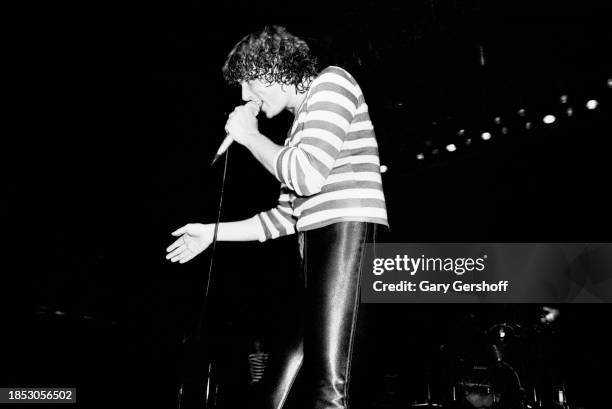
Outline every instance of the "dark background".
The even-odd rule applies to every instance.
[[[348,69],[363,87],[379,142],[381,162],[390,168],[383,178],[392,230],[380,238],[388,242],[488,241],[493,242],[605,242],[610,240],[608,139],[610,135],[611,87],[609,8],[602,3],[420,0],[352,2],[121,2],[98,2],[33,5],[20,13],[19,28],[13,31],[18,94],[12,105],[27,111],[12,139],[25,155],[14,162],[8,148],[8,189],[14,212],[7,213],[7,259],[16,263],[5,272],[7,355],[0,371],[3,386],[77,386],[82,407],[107,406],[123,398],[135,406],[175,407],[177,385],[185,378],[198,380],[204,359],[181,344],[196,324],[210,258],[204,254],[186,265],[171,265],[164,258],[171,231],[188,222],[214,222],[223,166],[210,169],[209,162],[222,139],[225,114],[241,101],[239,91],[223,83],[220,68],[229,49],[244,35],[267,24],[281,24],[308,41],[323,66],[334,63]],[[453,345],[452,354],[477,340],[489,326],[506,321],[535,322],[538,306],[363,305],[359,357],[354,366],[354,407],[397,407],[417,397],[422,374],[444,372],[431,363],[446,357],[440,346]],[[266,243],[221,243],[217,248],[212,285],[210,328],[204,332],[220,362],[219,405],[242,406],[247,375],[246,358],[253,336],[263,337],[270,345],[280,341],[290,319],[297,258],[293,237]],[[549,345],[575,406],[597,407],[605,394],[604,379],[609,379],[609,340],[603,329],[609,313],[608,305],[561,305],[562,319]],[[225,220],[241,219],[274,205],[279,186],[242,147],[233,146],[229,154],[223,213]],[[280,143],[291,118],[284,114],[272,121],[260,120],[260,129]],[[557,122],[546,126],[541,120],[545,114],[556,114]],[[589,112],[584,103],[595,97],[599,108]],[[482,131],[492,132],[491,141],[479,139]],[[457,145],[456,153],[444,150],[449,142]],[[470,322],[473,327],[455,328],[457,322]],[[575,111],[569,118],[564,111],[568,105]]]

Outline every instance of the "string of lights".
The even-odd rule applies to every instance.
[[[425,140],[421,149],[413,157],[417,162],[422,163],[438,159],[443,151],[453,154],[460,153],[467,150],[479,140],[486,142],[514,133],[532,133],[541,122],[545,128],[560,123],[564,120],[575,117],[580,112],[602,111],[602,100],[597,98],[573,97],[564,92],[558,99],[560,105],[556,107],[550,107],[546,110],[531,110],[526,107],[521,107],[511,114],[504,116],[497,115],[491,120],[474,125],[470,128],[466,126],[456,126],[450,135],[439,132],[439,121],[432,122],[431,137]],[[608,92],[612,91],[612,76],[605,81],[604,87]],[[381,173],[387,173],[390,167],[387,163],[380,166]],[[537,111],[542,111],[539,115]]]

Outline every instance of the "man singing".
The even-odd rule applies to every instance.
[[[218,229],[218,241],[263,241],[298,232],[305,283],[305,304],[300,318],[302,326],[294,341],[282,353],[270,356],[264,380],[268,394],[264,407],[280,409],[299,370],[303,367],[309,393],[308,408],[346,408],[352,351],[359,300],[359,284],[366,242],[373,242],[377,224],[388,226],[385,200],[381,178],[377,141],[361,88],[350,74],[342,68],[331,66],[319,71],[307,44],[281,27],[272,26],[246,36],[236,44],[229,54],[223,67],[224,78],[231,84],[239,85],[246,105],[237,107],[229,116],[225,129],[231,138],[248,149],[253,155],[281,184],[278,206],[244,220],[220,223]],[[167,258],[174,262],[185,263],[207,248],[213,240],[214,224],[186,224],[171,234],[179,237],[168,249]],[[295,116],[283,147],[259,132],[256,114],[258,108],[270,119],[287,109]]]

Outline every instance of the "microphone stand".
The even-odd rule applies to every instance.
[[[196,346],[202,347],[202,330],[205,319],[206,311],[208,300],[217,239],[218,229],[220,221],[221,215],[228,160],[229,152],[228,148],[225,156],[224,167],[219,197],[218,211],[214,229],[208,274],[203,296],[201,309],[196,326],[193,336],[197,339]],[[216,407],[216,396],[217,386],[212,384],[213,379],[213,375],[216,369],[214,362],[209,349],[208,355],[205,378],[200,390],[204,393],[204,409],[210,409]],[[177,394],[177,409],[183,409],[183,398],[185,383],[183,378]],[[217,154],[210,165],[212,166],[221,155]],[[183,340],[183,345],[190,338],[186,335]]]

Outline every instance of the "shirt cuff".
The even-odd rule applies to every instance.
[[[267,240],[266,237],[264,229],[260,219],[259,215],[256,215],[252,217],[255,221],[257,228],[257,238],[259,242],[263,242]]]

